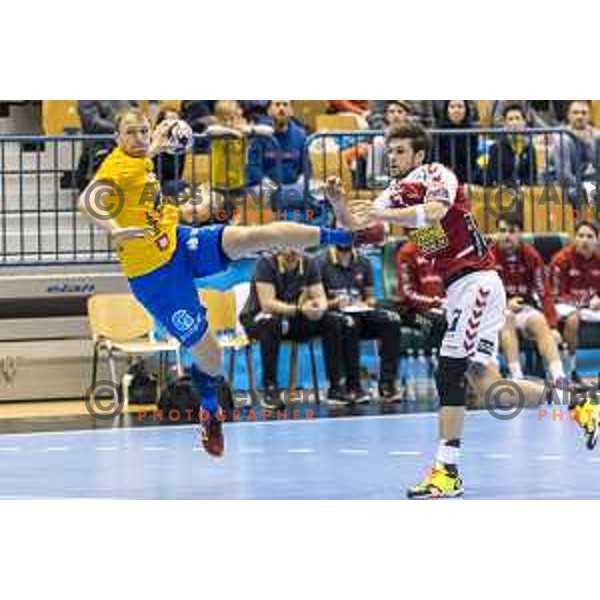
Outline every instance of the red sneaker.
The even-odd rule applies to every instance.
[[[220,409],[209,419],[201,423],[201,439],[204,450],[210,455],[216,457],[221,457],[224,453],[224,437],[222,427],[224,416]]]

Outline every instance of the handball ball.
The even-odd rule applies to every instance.
[[[193,132],[190,126],[184,121],[179,119],[170,121],[169,140],[169,144],[167,150],[168,153],[175,154],[184,153],[192,147],[193,141]]]

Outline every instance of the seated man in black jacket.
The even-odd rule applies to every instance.
[[[487,169],[488,182],[496,184],[536,185],[537,180],[537,170],[536,153],[531,137],[518,132],[527,126],[525,111],[521,105],[512,103],[506,106],[503,112],[505,133],[501,135],[490,149],[489,162]]]
[[[314,337],[322,337],[324,354],[329,385],[328,400],[345,404],[355,400],[342,385],[348,345],[343,342],[348,336],[349,323],[339,314],[328,312],[327,301],[316,262],[293,248],[288,249],[260,258],[256,264],[248,300],[242,311],[240,319],[249,336],[260,341],[263,375],[264,397],[263,404],[268,408],[278,409],[283,406],[277,383],[277,369],[280,344],[281,340],[305,341]]]
[[[379,395],[383,402],[394,402],[399,400],[401,396],[396,386],[396,377],[401,349],[400,339],[401,333],[401,322],[397,313],[375,308],[376,301],[374,294],[372,265],[368,259],[350,247],[336,246],[328,249],[323,256],[320,265],[321,275],[328,299],[329,308],[344,315],[355,324],[350,331],[351,335],[347,342],[358,349],[361,339],[380,341],[380,368]],[[359,351],[349,352],[349,357],[357,360],[347,365],[349,387],[360,389],[360,384],[358,380],[359,366],[358,361]]]

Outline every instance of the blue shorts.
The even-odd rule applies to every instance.
[[[177,242],[175,251],[169,262],[152,272],[129,280],[130,288],[137,299],[155,319],[159,323],[185,347],[192,347],[203,337],[208,327],[206,316],[206,308],[201,304],[194,279],[210,276],[225,270],[231,261],[225,254],[222,248],[222,238],[225,225],[216,225],[199,228],[177,226]]]

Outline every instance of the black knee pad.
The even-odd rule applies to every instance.
[[[467,358],[453,358],[440,356],[435,377],[441,406],[465,406],[466,402],[466,380],[465,375],[469,366],[469,362]]]

